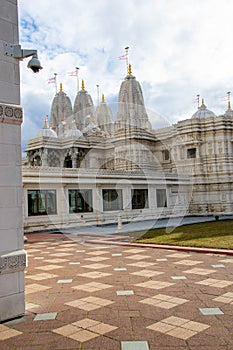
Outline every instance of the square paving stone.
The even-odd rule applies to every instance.
[[[134,291],[132,290],[121,290],[116,292],[118,296],[129,295],[133,295],[134,293]]]
[[[60,284],[72,283],[73,280],[71,279],[60,279],[62,280],[58,280],[57,283]]]
[[[34,319],[34,321],[39,321],[43,320],[41,321],[48,320],[55,320],[57,315],[57,312],[52,312],[54,313],[49,313],[37,314]]]
[[[216,315],[225,314],[219,309],[221,308],[199,308],[200,312],[204,315]]]
[[[148,342],[146,341],[121,341],[121,350],[149,350]]]
[[[188,279],[184,276],[172,276],[170,277],[174,280],[183,280]]]

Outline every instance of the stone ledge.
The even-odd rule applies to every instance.
[[[4,104],[0,103],[0,121],[1,123],[16,124],[21,124],[23,120],[23,111],[22,107],[18,105],[14,105]]]
[[[0,274],[4,274],[19,271],[23,271],[26,267],[26,254],[25,250],[20,250],[16,251],[8,253],[1,253],[0,256]]]

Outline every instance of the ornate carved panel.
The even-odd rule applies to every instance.
[[[23,110],[21,106],[15,105],[0,104],[0,122],[4,123],[15,124],[21,124],[23,120]]]

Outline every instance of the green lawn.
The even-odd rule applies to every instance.
[[[183,246],[201,247],[214,248],[218,248],[233,249],[233,220],[226,220],[220,221],[201,223],[176,227],[173,231],[170,227],[166,233],[166,228],[162,229],[156,229],[150,230],[139,238],[136,239],[136,242],[146,243],[163,244]]]

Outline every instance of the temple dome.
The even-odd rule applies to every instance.
[[[59,132],[59,126],[63,121],[67,120],[67,118],[73,114],[71,101],[69,97],[62,91],[62,84],[60,84],[60,90],[55,96],[52,103],[51,109],[50,124],[53,130],[55,130],[58,135]]]
[[[111,134],[113,133],[114,126],[113,121],[113,115],[110,106],[105,102],[104,95],[102,95],[102,102],[97,106],[95,114],[96,118],[99,128]]]
[[[66,130],[65,135],[66,138],[70,137],[78,139],[79,138],[83,136],[83,133],[78,129],[77,128],[75,120],[73,118],[72,123],[72,127],[70,129]]]
[[[231,108],[230,101],[228,101],[228,108],[225,112],[224,116],[226,116],[233,117],[233,110]]]
[[[76,121],[77,127],[82,131],[89,123],[89,117],[93,119],[94,117],[94,107],[92,99],[90,95],[85,89],[84,85],[84,81],[82,81],[82,88],[78,93],[76,96],[74,104],[74,113]]]
[[[41,129],[37,132],[36,137],[40,137],[53,138],[57,138],[57,135],[55,131],[48,127],[48,122],[47,117],[44,122],[44,126],[43,129]]]
[[[144,100],[141,87],[139,83],[136,79],[132,74],[131,69],[131,65],[129,65],[129,69],[128,74],[125,78],[121,85],[119,93],[118,102],[118,110],[116,124],[116,128],[124,128],[126,123],[134,126],[138,128],[147,129],[151,129],[151,125],[148,118],[144,103]]]
[[[204,99],[202,99],[202,104],[198,109],[193,115],[192,118],[202,118],[215,117],[215,116],[214,112],[213,112],[208,109],[207,108],[205,104],[204,103]]]

